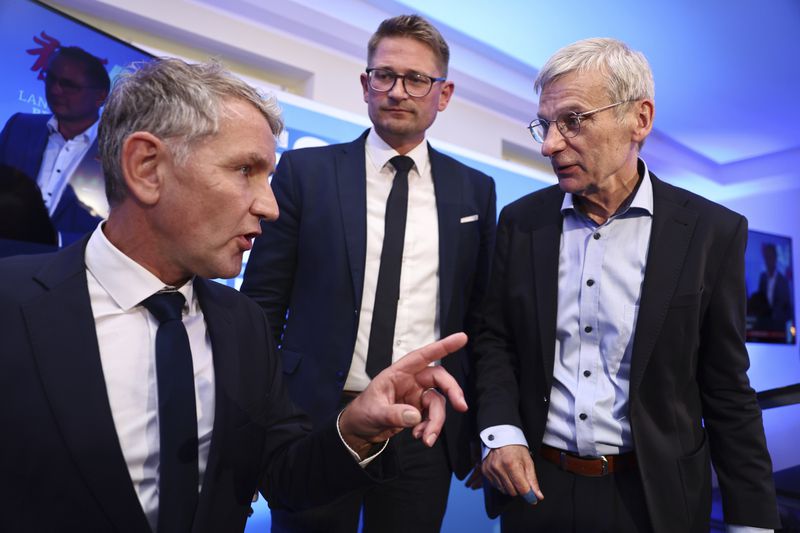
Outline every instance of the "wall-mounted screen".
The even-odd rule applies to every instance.
[[[791,238],[757,231],[750,231],[745,257],[745,270],[747,290],[747,318],[746,341],[751,342],[794,344],[796,339],[796,327],[794,301],[794,283]]]

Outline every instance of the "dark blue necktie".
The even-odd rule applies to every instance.
[[[386,206],[385,221],[385,229],[369,340],[366,367],[367,374],[372,378],[391,364],[399,291],[408,202],[408,174],[414,163],[409,156],[395,156],[390,161],[396,172]]]
[[[198,499],[198,444],[194,381],[192,359],[188,336],[181,319],[181,313],[185,300],[181,292],[159,292],[141,302],[159,322],[156,338],[156,365],[158,389],[159,427],[160,432],[158,533],[185,533],[191,530]]]

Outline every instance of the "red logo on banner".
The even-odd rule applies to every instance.
[[[32,40],[41,47],[25,50],[28,55],[38,56],[30,70],[38,73],[37,79],[44,80],[43,72],[49,62],[50,56],[60,48],[61,44],[59,40],[50,36],[45,31],[41,31],[40,36],[34,36]],[[102,59],[98,58],[104,66],[108,64],[108,59]]]
[[[33,39],[41,48],[32,48],[25,51],[30,55],[38,56],[34,64],[31,68],[31,71],[38,72],[38,79],[43,80],[44,78],[42,72],[47,65],[51,54],[56,51],[60,44],[59,40],[46,34],[43,30],[40,34],[41,38],[34,35]]]

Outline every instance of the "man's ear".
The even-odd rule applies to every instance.
[[[649,135],[652,130],[655,110],[653,101],[648,99],[644,99],[634,103],[634,117],[635,121],[633,125],[633,142],[640,143]]]
[[[364,102],[368,104],[369,85],[368,78],[368,74],[362,72],[360,75],[360,80],[362,88]]]
[[[107,98],[108,94],[108,92],[104,90],[102,90],[98,93],[98,97],[95,101],[95,105],[98,109],[103,106]]]
[[[455,89],[455,84],[451,81],[447,80],[443,82],[443,84],[439,98],[438,105],[438,111],[441,112],[446,109],[453,94]]]
[[[124,142],[122,150],[122,167],[125,183],[130,194],[139,201],[147,205],[153,205],[157,203],[161,193],[164,167],[168,159],[168,148],[162,140],[148,132],[133,132]]]

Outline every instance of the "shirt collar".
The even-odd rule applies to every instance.
[[[622,211],[614,215],[615,218],[626,213],[632,209],[643,211],[651,216],[653,215],[653,196],[652,183],[649,174],[649,170],[644,160],[640,158],[638,161],[638,171],[643,178],[629,206]],[[569,212],[578,212],[574,204],[574,196],[570,193],[566,193],[562,201],[561,212],[563,216]]]
[[[105,221],[94,230],[86,246],[85,261],[88,270],[119,307],[126,312],[138,305],[146,298],[167,287],[164,283],[142,266],[115,247],[107,238],[102,230]],[[192,281],[177,289],[189,303],[189,313],[194,314],[197,309],[197,304],[194,294]]]
[[[374,129],[370,129],[366,140],[366,144],[365,148],[368,162],[372,164],[376,172],[380,172],[393,157],[400,154],[390,146],[377,134]],[[430,162],[426,139],[424,139],[409,152],[405,154],[413,160],[419,176],[423,176],[427,174]]]
[[[98,119],[88,128],[83,132],[75,137],[73,139],[78,139],[90,144],[93,143],[97,136],[97,131],[99,123]],[[52,115],[46,124],[50,135],[58,132],[60,134],[58,127],[58,120],[55,115]]]

